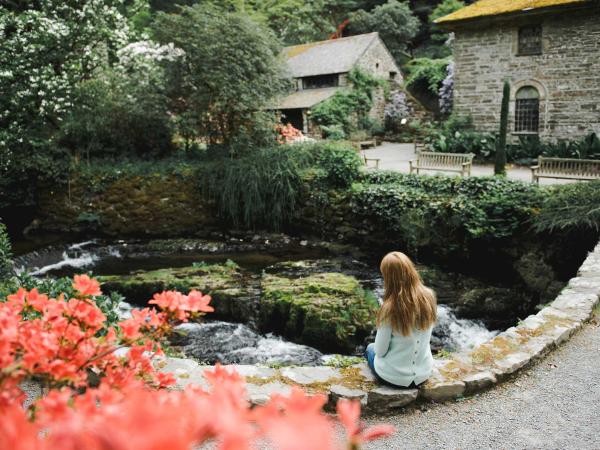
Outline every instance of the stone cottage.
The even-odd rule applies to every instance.
[[[454,33],[453,49],[455,64],[454,87],[454,112],[461,115],[470,115],[477,129],[481,131],[496,132],[499,128],[503,82],[508,78],[511,83],[509,130],[515,140],[518,135],[537,135],[544,140],[570,140],[579,138],[591,132],[600,133],[600,3],[596,0],[481,0],[437,20],[439,25]]]
[[[281,111],[283,123],[289,123],[306,134],[315,135],[319,133],[318,128],[310,118],[311,108],[333,96],[338,90],[348,88],[348,73],[356,67],[383,79],[401,83],[402,77],[394,59],[377,33],[359,35],[287,47],[283,51],[291,76],[294,81],[294,92],[283,98],[274,108]],[[372,118],[382,121],[385,103],[382,89],[374,97],[374,105],[371,112]]]

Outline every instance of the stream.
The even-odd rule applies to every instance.
[[[37,277],[71,276],[76,273],[91,272],[95,275],[122,275],[166,268],[186,267],[198,262],[214,264],[231,260],[256,278],[265,273],[285,273],[287,266],[280,263],[299,261],[310,270],[340,272],[356,277],[363,288],[372,291],[380,301],[383,291],[383,281],[372,258],[344,254],[326,243],[304,241],[281,235],[270,238],[256,235],[244,238],[233,238],[211,241],[194,239],[105,241],[99,239],[67,244],[52,245],[15,257],[17,271],[26,271]],[[173,341],[186,355],[208,362],[279,365],[319,365],[331,357],[314,348],[288,341],[271,333],[260,334],[252,323],[245,324],[211,320],[209,315],[204,323],[192,323],[179,325]],[[494,337],[499,331],[487,329],[482,321],[458,318],[450,305],[440,303],[438,307],[438,322],[433,332],[432,349],[437,350],[459,351],[469,349]],[[132,305],[121,303],[121,314],[126,318]],[[365,346],[358,346],[354,354],[359,356]],[[449,294],[445,291],[440,300]],[[420,270],[430,270],[419,265]],[[126,299],[134,304],[139,302]]]

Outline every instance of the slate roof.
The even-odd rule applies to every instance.
[[[273,106],[272,109],[282,110],[291,109],[305,109],[310,108],[334,95],[335,93],[344,88],[338,87],[330,87],[332,88],[310,89],[297,91],[283,98],[278,104]]]
[[[357,63],[359,59],[374,41],[378,39],[378,32],[370,33],[342,38],[303,44],[284,48],[283,53],[287,60],[288,66],[292,77],[297,78],[309,76],[349,72]]]
[[[479,1],[438,19],[434,22],[444,25],[466,20],[470,20],[488,17],[508,14],[512,14],[547,8],[553,8],[567,6],[582,6],[592,3],[590,0],[479,0]]]

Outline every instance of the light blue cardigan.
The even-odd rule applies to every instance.
[[[432,375],[433,361],[430,345],[430,340],[433,327],[423,330],[414,330],[408,337],[392,331],[390,325],[382,325],[377,331],[375,342],[375,358],[374,363],[377,374],[386,381],[393,384],[406,387],[414,383],[418,385],[427,380]]]

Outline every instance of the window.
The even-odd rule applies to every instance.
[[[337,87],[339,84],[339,78],[338,74],[331,74],[329,75],[322,75],[306,77],[302,78],[303,89],[314,89],[330,87]]]
[[[519,28],[518,35],[518,55],[538,55],[542,53],[542,25],[530,25]]]
[[[534,87],[530,86],[525,86],[518,90],[516,94],[515,115],[515,132],[530,132],[537,133],[539,130],[539,116],[540,98],[538,90]]]

